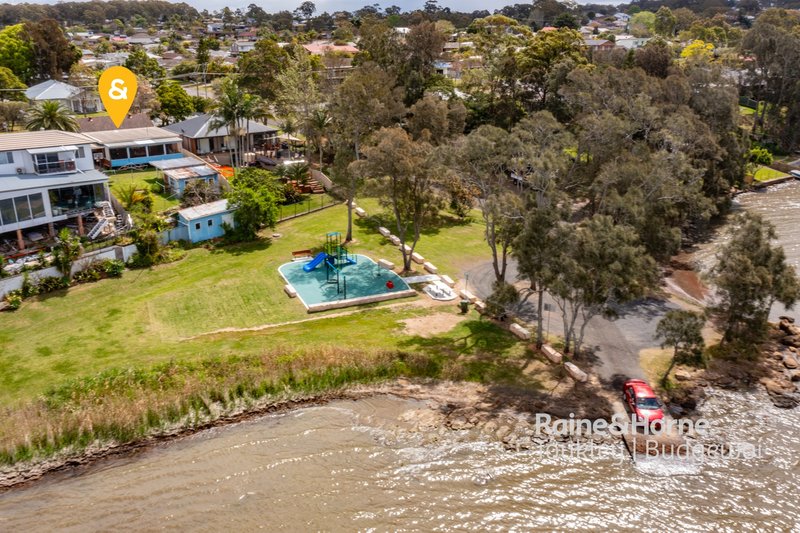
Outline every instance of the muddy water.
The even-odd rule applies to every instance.
[[[583,528],[602,529],[626,527],[647,530],[797,530],[800,526],[800,481],[796,476],[800,454],[800,411],[777,411],[765,399],[749,394],[718,393],[705,407],[716,436],[731,444],[742,440],[762,445],[762,457],[747,459],[716,459],[690,466],[665,461],[634,466],[619,447],[607,446],[592,457],[556,456],[551,449],[511,453],[473,433],[442,431],[442,435],[418,432],[401,415],[422,403],[385,397],[314,407],[212,430],[122,459],[111,459],[85,470],[56,477],[0,496],[0,531],[177,530],[208,531],[231,530],[447,530],[457,528],[486,531]]]
[[[734,212],[743,209],[760,214],[775,226],[778,237],[778,243],[783,246],[789,264],[795,266],[800,272],[800,181],[793,181],[756,192],[747,193],[737,196],[734,203]],[[729,240],[724,228],[721,228],[710,241],[700,246],[698,250],[692,254],[702,272],[707,272],[713,267],[719,246]],[[779,304],[775,304],[770,318],[775,319],[787,311]]]

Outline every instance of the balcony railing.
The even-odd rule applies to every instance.
[[[76,166],[75,161],[55,161],[57,162],[35,163],[36,174],[49,174],[71,172],[76,171]]]

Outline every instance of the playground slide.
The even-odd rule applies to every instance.
[[[327,253],[321,252],[315,256],[312,260],[303,266],[303,270],[306,272],[310,272],[313,270],[323,262],[327,256]]]

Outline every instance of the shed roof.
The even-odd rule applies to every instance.
[[[185,180],[208,176],[213,176],[219,174],[216,170],[206,165],[198,165],[193,167],[187,167],[165,170],[164,174],[176,180]]]
[[[151,165],[156,168],[163,171],[174,169],[183,168],[201,165],[205,165],[205,162],[200,159],[193,157],[183,157],[181,158],[171,159],[152,162]]]
[[[228,212],[228,200],[226,199],[221,200],[183,209],[178,212],[178,216],[183,219],[189,221]]]

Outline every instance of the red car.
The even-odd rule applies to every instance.
[[[649,424],[655,421],[661,421],[664,416],[660,403],[651,387],[645,381],[637,379],[628,380],[624,385],[623,390],[624,399],[632,413],[635,413],[637,420],[645,422]]]

